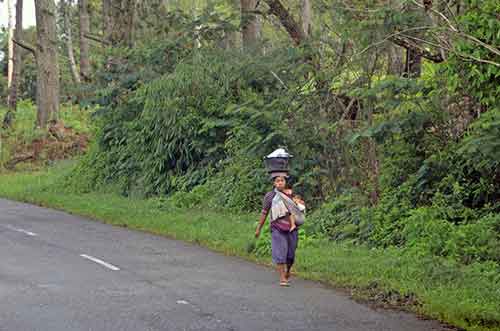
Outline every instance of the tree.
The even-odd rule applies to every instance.
[[[133,42],[133,37],[135,9],[135,0],[108,0],[109,2],[107,10],[109,15],[105,24],[111,24],[105,26],[109,34],[109,42],[114,46],[120,46],[131,47]]]
[[[105,43],[112,46],[124,46],[128,47],[132,46],[136,0],[102,0],[102,7],[103,33]]]
[[[428,17],[428,11],[432,4],[432,0],[424,0],[422,5],[416,2],[409,2],[405,4],[403,12],[405,12],[410,18],[412,22],[414,31],[406,36],[405,37],[395,36],[391,39],[395,44],[404,47],[406,50],[406,56],[403,75],[409,78],[416,78],[421,75],[422,59],[426,58],[435,62],[442,62],[443,58],[441,53],[432,54],[426,47],[425,43],[425,35],[423,27],[429,25],[427,21]]]
[[[16,0],[16,17],[14,34],[13,39],[9,38],[9,42],[12,42],[13,46],[12,67],[12,75],[10,81],[10,85],[8,99],[8,106],[9,110],[6,114],[3,121],[3,127],[6,128],[11,126],[14,115],[14,113],[17,107],[17,95],[22,63],[21,58],[21,49],[18,45],[13,43],[14,39],[21,40],[22,38],[22,22],[23,0]],[[9,65],[11,62],[9,58]],[[10,3],[7,4],[10,6]]]
[[[7,85],[9,90],[12,82],[13,68],[14,46],[13,42],[14,34],[14,22],[12,10],[12,5],[11,0],[7,0],[8,20],[8,85]]]
[[[269,12],[278,18],[285,29],[289,35],[292,39],[295,45],[300,45],[304,41],[305,37],[301,26],[297,22],[289,11],[284,6],[279,0],[265,0],[265,1],[269,7]]]
[[[242,41],[244,49],[251,49],[257,47],[260,34],[260,29],[259,18],[255,14],[257,4],[257,0],[241,0],[241,15],[242,37]]]
[[[113,0],[102,0],[102,34],[103,32],[104,41],[109,42],[110,42],[111,36],[111,30],[112,24],[111,19],[112,15],[111,10],[111,1]]]
[[[228,33],[226,31],[225,36],[225,47],[228,48],[237,48],[239,44],[240,46],[241,44],[241,34],[237,31],[233,31]],[[230,0],[230,5],[236,13],[241,13],[241,4],[240,0]]]
[[[392,43],[388,43],[386,51],[387,51],[387,74],[396,76],[400,76],[404,73],[404,68],[403,49],[396,45]]]
[[[415,78],[420,76],[421,74],[422,60],[422,56],[415,50],[411,48],[407,48],[406,53],[406,57],[405,68],[404,72],[406,77],[411,78]]]
[[[68,54],[68,58],[70,66],[73,82],[78,85],[80,84],[80,75],[76,63],[73,50],[73,46],[70,16],[71,0],[62,0],[60,1],[62,16],[63,14],[63,27],[65,36],[66,46]]]
[[[35,53],[37,68],[37,113],[36,126],[40,128],[46,128],[49,120],[57,118],[59,107],[59,71],[57,47],[56,24],[56,6],[54,0],[35,0],[35,8],[37,32],[37,45]]]
[[[80,74],[81,78],[85,81],[89,81],[91,76],[91,70],[89,58],[89,41],[85,36],[90,33],[90,29],[89,8],[88,0],[78,0],[79,16],[79,26],[80,58]]]
[[[302,32],[304,37],[306,38],[310,36],[312,29],[312,12],[311,1],[309,0],[301,0],[301,14]]]

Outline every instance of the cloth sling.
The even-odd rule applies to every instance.
[[[272,201],[271,210],[271,223],[279,219],[288,215],[288,212],[294,216],[296,225],[298,226],[303,224],[305,220],[305,215],[300,209],[295,202],[286,195],[276,189],[275,190],[275,195]]]

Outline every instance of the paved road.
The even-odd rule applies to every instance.
[[[279,288],[276,283],[276,276],[271,269],[242,260],[217,254],[196,246],[118,227],[114,227],[64,213],[34,206],[0,199],[0,330],[17,331],[45,330],[50,331],[93,330],[97,331],[210,330],[337,330],[341,331],[384,330],[412,331],[442,330],[437,322],[419,320],[411,314],[389,311],[377,311],[354,302],[347,297],[313,282],[295,279],[291,288]]]

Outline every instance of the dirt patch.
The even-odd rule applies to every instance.
[[[89,142],[89,135],[78,133],[73,129],[64,125],[61,121],[53,121],[50,124],[46,133],[41,136],[34,139],[30,142],[22,141],[12,143],[11,156],[4,164],[4,167],[9,170],[14,170],[18,164],[29,162],[34,165],[44,165],[53,161],[67,159],[71,158],[77,155],[81,155],[87,150]]]

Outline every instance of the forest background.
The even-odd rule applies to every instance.
[[[404,306],[469,330],[500,329],[500,24],[500,2],[493,0],[199,0],[81,0],[35,0],[37,26],[22,30],[22,0],[4,2],[10,10],[8,26],[0,32],[1,61],[0,92],[1,139],[0,152],[0,195],[63,208],[117,222],[118,206],[129,208],[123,201],[143,202],[143,219],[135,227],[196,241],[237,254],[262,258],[269,256],[269,240],[265,237],[253,243],[250,238],[263,195],[271,185],[262,163],[263,157],[279,146],[294,154],[291,184],[308,202],[307,224],[300,230],[304,259],[298,266],[305,276],[356,289],[363,296],[392,305]],[[152,209],[162,212],[176,211],[182,227],[168,228],[144,223]],[[228,222],[240,222],[243,232],[234,243],[228,237]],[[116,205],[103,215],[101,195],[111,196]],[[201,210],[210,211],[211,216],[192,223]],[[331,256],[323,256],[319,247],[331,249]],[[182,233],[199,225],[201,232]]]

